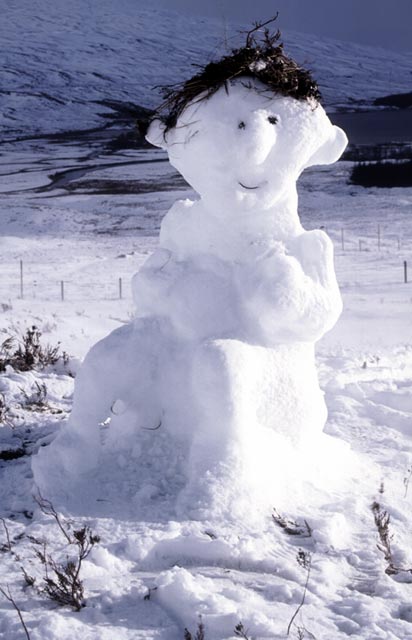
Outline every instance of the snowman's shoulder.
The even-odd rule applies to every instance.
[[[175,201],[166,215],[165,218],[170,218],[182,216],[186,216],[192,212],[196,207],[196,203],[197,201],[186,198],[187,199]]]
[[[183,200],[179,200],[175,202],[166,214],[163,219],[161,227],[161,233],[165,227],[178,226],[184,221],[191,217],[196,209],[196,201],[187,199]]]
[[[173,251],[175,242],[177,242],[180,235],[190,228],[194,217],[196,216],[197,202],[189,199],[181,200],[174,203],[163,219],[160,231],[160,246],[167,247],[171,246]]]

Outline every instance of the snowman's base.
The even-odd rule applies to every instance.
[[[204,474],[193,473],[188,477],[184,447],[164,434],[158,436],[156,447],[157,457],[143,465],[137,463],[133,449],[115,452],[105,451],[100,457],[99,467],[74,475],[59,462],[60,451],[43,449],[34,461],[35,479],[41,494],[52,501],[56,509],[78,516],[101,517],[116,517],[123,520],[159,522],[196,520],[205,522],[244,521],[254,528],[269,517],[273,508],[289,513],[298,513],[303,507],[306,512],[309,495],[318,495],[322,500],[340,491],[348,478],[356,474],[356,457],[345,443],[325,434],[320,434],[316,441],[308,442],[299,449],[280,436],[271,437],[270,450],[266,439],[257,440],[254,444],[257,460],[254,467],[249,459],[243,460],[240,449],[234,448],[226,458]],[[70,451],[65,451],[64,456],[70,457]],[[263,458],[264,450],[271,453]],[[275,455],[272,447],[276,443]]]

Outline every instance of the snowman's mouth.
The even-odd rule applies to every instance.
[[[260,185],[254,186],[253,187],[247,186],[242,183],[239,180],[238,184],[243,188],[249,190],[253,190],[258,189]]]
[[[258,189],[264,185],[265,183],[266,182],[257,185],[255,186],[248,186],[239,181],[238,184],[243,188],[249,190],[254,190]]]

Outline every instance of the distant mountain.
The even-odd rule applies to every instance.
[[[230,24],[225,27],[218,21],[147,8],[140,0],[20,0],[3,3],[0,30],[3,55],[0,62],[0,131],[3,141],[30,135],[102,127],[102,115],[112,113],[109,103],[129,103],[151,108],[159,102],[160,92],[152,87],[178,82],[194,73],[193,64],[202,64],[236,46],[242,25]],[[375,99],[383,95],[410,91],[412,84],[412,53],[399,53],[284,31],[283,36],[286,50],[301,63],[309,67],[319,82],[328,111],[370,109]]]

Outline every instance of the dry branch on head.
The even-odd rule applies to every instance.
[[[188,104],[194,101],[207,99],[222,87],[227,87],[229,82],[240,77],[254,78],[259,81],[274,93],[300,100],[312,100],[318,102],[321,97],[318,87],[310,72],[299,65],[283,51],[283,43],[279,42],[281,34],[278,30],[272,34],[267,26],[277,20],[277,15],[266,22],[262,23],[256,23],[253,29],[247,32],[245,45],[216,61],[209,62],[201,71],[188,80],[180,84],[163,88],[164,101],[157,110],[158,116],[164,120],[167,130],[175,127],[178,119]]]

